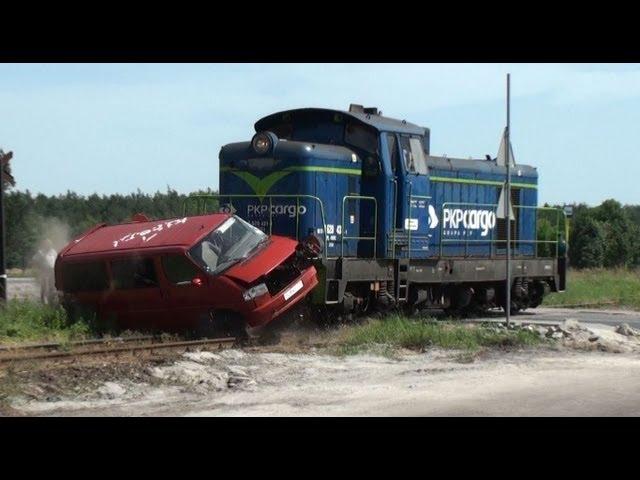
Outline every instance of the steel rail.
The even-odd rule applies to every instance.
[[[53,342],[17,345],[0,345],[0,352],[21,351],[39,349],[44,349],[65,348],[100,344],[117,343],[137,342],[158,340],[161,337],[149,335],[148,336],[128,337],[121,337],[105,338],[81,340],[64,343],[60,342]]]
[[[230,338],[204,339],[188,341],[166,342],[155,342],[150,344],[138,345],[122,345],[115,347],[90,349],[75,351],[59,351],[7,356],[0,355],[0,363],[16,361],[37,360],[70,357],[77,357],[89,355],[109,354],[130,352],[146,350],[156,350],[196,346],[217,345],[220,350],[225,345],[232,345],[237,341],[232,337]]]

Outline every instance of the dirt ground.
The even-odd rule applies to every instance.
[[[564,341],[556,346],[514,351],[489,351],[476,355],[433,349],[423,353],[403,351],[392,356],[370,353],[347,356],[331,355],[322,346],[326,334],[305,332],[286,335],[277,346],[231,349],[220,352],[195,351],[176,356],[112,361],[94,360],[89,363],[63,365],[54,363],[36,368],[25,366],[1,373],[0,382],[5,389],[4,415],[69,416],[473,416],[545,416],[640,415],[640,340],[627,338],[603,326],[595,330],[601,340],[593,341],[593,332]]]
[[[0,368],[0,416],[424,416],[557,416],[640,416],[640,337],[626,337],[614,332],[613,325],[596,325],[589,323],[588,328],[557,342],[557,346],[525,350],[489,351],[478,354],[432,349],[424,353],[400,352],[391,357],[373,353],[345,356],[332,355],[326,348],[340,333],[298,330],[286,333],[276,345],[214,352],[194,351],[180,355],[168,354],[142,357],[94,358],[78,361],[14,365]],[[37,288],[30,280],[14,279],[9,288],[10,297],[37,298]],[[608,316],[612,322],[623,318]]]

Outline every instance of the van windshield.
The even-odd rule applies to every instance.
[[[238,262],[248,258],[258,250],[260,246],[266,243],[268,236],[258,229],[238,217],[234,216],[227,219],[219,226],[213,230],[202,240],[189,250],[189,254],[207,273],[218,274]]]

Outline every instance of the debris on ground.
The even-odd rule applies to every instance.
[[[640,337],[640,331],[633,328],[628,325],[629,324],[623,323],[625,324],[618,325],[615,329],[616,333],[630,337]]]
[[[640,337],[635,337],[634,331],[626,324],[620,325],[612,329],[610,327],[591,325],[587,328],[574,319],[569,318],[557,327],[550,327],[555,329],[550,338],[558,339],[562,338],[562,344],[567,347],[583,350],[594,350],[613,353],[623,353],[640,352]]]

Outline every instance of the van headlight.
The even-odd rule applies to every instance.
[[[249,301],[255,298],[263,295],[268,293],[268,287],[263,283],[255,286],[247,290],[243,293],[243,297],[245,301]]]

